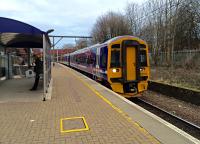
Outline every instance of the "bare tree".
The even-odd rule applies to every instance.
[[[62,49],[70,49],[74,47],[74,44],[68,43],[66,45],[65,43],[62,47]]]
[[[132,30],[132,34],[136,36],[140,37],[147,41],[150,46],[150,50],[153,55],[155,65],[158,60],[158,54],[161,52],[166,52],[167,55],[166,64],[173,66],[173,54],[175,50],[188,49],[192,49],[199,48],[200,42],[199,43],[200,37],[200,0],[150,0],[140,6],[134,3],[129,3],[125,9],[128,22]]]
[[[149,0],[141,5],[134,3],[128,3],[125,9],[125,15],[121,14],[122,13],[109,12],[99,17],[96,22],[90,34],[93,36],[93,43],[101,42],[107,39],[120,35],[131,34],[139,37],[147,41],[150,47],[150,51],[153,55],[154,61],[156,65],[159,60],[159,56],[160,52],[166,52],[166,57],[165,64],[169,66],[173,66],[174,60],[173,52],[177,50],[190,49],[195,49],[200,48],[200,0]]]
[[[93,38],[93,43],[102,42],[110,38],[112,38],[116,36],[122,35],[126,35],[131,34],[131,29],[128,23],[127,18],[123,15],[119,13],[109,12],[104,15],[99,17],[96,22],[92,29],[91,34]]]
[[[76,49],[81,49],[87,47],[88,46],[87,42],[88,43],[87,39],[83,38],[79,38],[81,39],[76,40]]]

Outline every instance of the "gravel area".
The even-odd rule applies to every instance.
[[[185,101],[178,100],[172,97],[169,97],[155,92],[149,91],[147,91],[143,93],[141,98],[161,108],[178,116],[199,126],[200,126],[200,106],[199,106],[184,102]]]

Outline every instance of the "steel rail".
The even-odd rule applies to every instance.
[[[163,109],[158,107],[158,106],[152,104],[140,98],[137,98],[138,101],[143,103],[151,107],[153,107],[153,108],[158,110],[174,118],[175,119],[176,119],[180,121],[183,123],[187,124],[187,126],[192,127],[192,128],[197,130],[200,131],[200,126],[197,125],[184,119],[173,114]]]

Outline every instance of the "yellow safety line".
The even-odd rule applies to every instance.
[[[103,96],[95,89],[92,87],[82,79],[81,80],[80,76],[78,76],[72,72],[70,71],[72,70],[67,69],[67,71],[68,71],[78,79],[86,86],[91,90],[104,101],[108,104],[115,110],[119,113],[128,121],[138,128],[140,132],[144,133],[142,134],[147,134],[150,136],[148,137],[152,142],[156,142],[157,144],[161,144],[160,143],[156,138],[149,134],[147,130],[142,127],[137,123],[133,121],[131,117],[129,116],[119,108],[118,108],[114,105],[107,99]]]
[[[89,127],[86,121],[85,117],[71,117],[67,118],[61,118],[60,121],[60,129],[61,133],[65,133],[74,132],[86,131],[89,130]],[[78,129],[64,130],[63,129],[63,120],[71,120],[72,119],[82,119],[85,126],[85,128]]]
[[[85,118],[83,116],[82,118],[84,122],[85,128],[85,130],[89,130],[89,127],[87,123]]]

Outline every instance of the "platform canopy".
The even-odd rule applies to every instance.
[[[42,31],[39,29],[35,27],[25,23],[12,19],[1,17],[0,18],[0,45],[4,47],[10,47],[29,48],[43,48],[43,34],[46,34],[46,32]]]
[[[12,19],[1,17],[0,18],[0,46],[4,47],[15,48],[42,48],[43,50],[43,83],[44,95],[43,100],[45,100],[47,96],[48,91],[51,80],[51,52],[50,54],[51,48],[51,43],[48,34],[53,31],[53,29],[49,30],[46,32],[42,31],[39,29],[35,27],[25,23]]]

